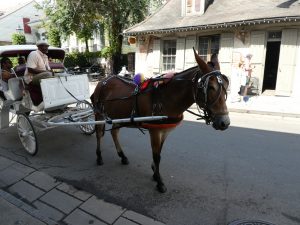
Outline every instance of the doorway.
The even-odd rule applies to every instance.
[[[280,49],[281,42],[279,41],[273,41],[271,42],[267,42],[266,58],[265,65],[264,75],[262,91],[263,92],[266,90],[275,90],[276,86],[277,75],[279,59]]]

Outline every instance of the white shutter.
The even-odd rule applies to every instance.
[[[298,42],[297,47],[298,45],[297,54],[296,63],[295,73],[294,73],[295,75],[293,83],[294,83],[293,91],[292,95],[295,97],[296,97],[300,98],[300,63],[297,63],[298,62],[300,62],[300,29],[298,29]]]
[[[297,41],[297,37],[298,33],[296,29],[287,29],[282,31],[282,37],[280,51],[279,63],[277,77],[275,94],[278,95],[286,96],[290,96],[292,91],[293,86],[293,82],[296,64]]]
[[[186,43],[184,59],[185,59],[184,69],[187,69],[192,67],[196,65],[195,57],[194,56],[193,47],[197,48],[196,47],[196,36],[188,36],[186,39]]]
[[[232,33],[223,33],[225,34],[221,34],[220,43],[220,48],[218,57],[220,65],[220,69],[222,73],[230,77],[231,77],[232,71],[232,58],[233,54],[234,38]]]
[[[253,77],[257,77],[259,81],[259,90],[262,90],[263,80],[264,76],[264,72],[266,49],[266,32],[264,31],[253,31],[252,33],[251,31],[250,48],[250,53],[253,55],[251,59],[251,62],[254,67],[252,74]]]
[[[232,63],[232,59],[233,45],[233,34],[231,33],[223,33],[225,34],[221,34],[220,44],[220,48],[218,58],[220,63]]]
[[[175,71],[178,72],[182,71],[184,68],[184,60],[185,44],[185,38],[178,38],[176,44],[176,52],[175,67]]]
[[[154,39],[153,44],[153,72],[155,73],[159,73],[160,71],[160,62],[161,54],[160,50],[161,48],[161,44],[160,39]]]

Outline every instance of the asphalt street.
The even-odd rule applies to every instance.
[[[300,120],[296,118],[289,118],[244,114],[237,114],[231,113],[232,126],[227,130],[222,132],[186,116],[186,120],[175,130],[170,134],[163,148],[161,164],[161,172],[168,190],[165,194],[158,193],[152,180],[152,172],[150,166],[152,161],[149,137],[134,129],[123,129],[120,133],[121,143],[125,152],[131,163],[127,166],[121,165],[109,133],[105,135],[102,147],[104,166],[97,166],[95,154],[96,140],[95,135],[89,136],[81,134],[79,129],[72,127],[62,127],[48,130],[38,134],[38,138],[40,149],[35,157],[29,156],[24,150],[18,138],[15,126],[0,131],[0,155],[20,162],[35,168],[76,187],[92,193],[104,200],[127,208],[171,225],[205,225],[224,225],[236,219],[262,219],[276,224],[293,225],[300,224],[300,166],[299,162],[300,154]]]

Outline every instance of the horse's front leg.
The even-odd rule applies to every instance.
[[[149,130],[151,140],[151,144],[153,157],[152,170],[154,171],[153,178],[157,183],[157,189],[162,193],[166,192],[167,188],[165,186],[162,180],[159,170],[159,166],[161,158],[161,152],[163,145],[164,142],[168,134],[168,131],[166,130],[152,129],[153,130]]]
[[[97,160],[97,164],[99,165],[103,165],[103,162],[101,152],[101,138],[103,137],[105,130],[105,125],[99,124],[95,126],[96,130],[97,146],[96,150]],[[95,120],[97,121],[101,119],[102,119],[102,118],[96,115],[95,116]]]
[[[122,164],[126,165],[129,164],[128,158],[125,155],[120,145],[118,137],[119,132],[120,128],[118,128],[119,126],[118,124],[114,124],[112,127],[111,133],[116,149],[118,154],[121,159]]]

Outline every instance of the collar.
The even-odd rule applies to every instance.
[[[37,53],[43,57],[49,57],[47,55],[42,52],[38,49],[37,48]]]

